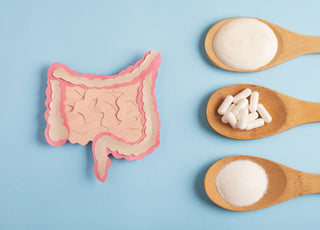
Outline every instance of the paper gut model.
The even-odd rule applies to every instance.
[[[45,113],[47,124],[45,131],[45,136],[49,144],[56,146],[61,146],[68,140],[72,143],[78,143],[85,146],[89,141],[93,141],[92,148],[95,164],[94,165],[94,172],[100,181],[105,181],[111,161],[107,155],[111,154],[116,158],[124,158],[128,160],[133,160],[140,159],[149,154],[159,145],[159,132],[160,124],[155,95],[154,90],[157,72],[161,59],[159,52],[151,51],[146,54],[142,60],[122,71],[118,75],[110,76],[86,74],[80,74],[59,63],[55,63],[51,65],[48,71],[48,86],[46,92],[47,97],[46,104],[47,109]]]

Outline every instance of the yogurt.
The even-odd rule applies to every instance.
[[[238,70],[254,70],[266,65],[275,57],[278,49],[278,41],[276,35],[270,27],[264,23],[256,19],[250,18],[239,18],[230,21],[222,26],[217,32],[213,40],[213,47],[216,55],[225,65]]]

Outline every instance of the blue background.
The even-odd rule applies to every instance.
[[[250,0],[164,1],[28,1],[0,0],[0,75],[1,84],[0,97],[1,103],[0,112],[0,229],[47,229],[223,229],[318,229],[320,198],[317,194],[303,196],[266,209],[248,212],[233,212],[219,208],[206,197],[203,188],[203,178],[209,166],[219,159],[231,155],[243,154],[254,155],[270,159],[297,169],[313,173],[320,173],[319,164],[320,160],[319,143],[320,124],[307,124],[268,138],[249,141],[238,141],[225,138],[212,131],[206,122],[205,109],[208,98],[215,90],[231,84],[248,83],[262,85],[303,100],[320,102],[320,56],[316,54],[297,58],[274,68],[258,73],[236,73],[220,70],[209,62],[204,51],[204,37],[209,28],[218,21],[229,17],[242,16],[258,17],[270,21],[293,31],[309,35],[320,35],[320,2],[316,0],[282,1],[277,0],[259,1]],[[161,52],[162,60],[155,89],[162,126],[159,147],[150,155],[139,161],[118,160],[113,158],[106,183],[98,182],[93,172],[93,160],[90,146],[72,145],[68,143],[61,147],[53,147],[47,144],[43,136],[45,125],[44,115],[45,107],[46,72],[51,63],[60,62],[81,73],[86,73],[111,75],[116,73],[139,60],[149,49]]]

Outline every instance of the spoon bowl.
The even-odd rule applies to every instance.
[[[316,103],[308,102],[296,99],[270,89],[261,86],[248,84],[239,84],[235,85],[231,85],[218,90],[212,94],[207,104],[206,113],[207,120],[210,126],[218,133],[229,138],[245,140],[262,138],[276,134],[301,124],[320,121],[320,104]],[[257,91],[260,95],[259,102],[263,104],[272,117],[272,122],[264,125],[265,126],[250,130],[241,130],[232,128],[229,124],[226,124],[221,121],[222,116],[218,114],[217,110],[225,98],[229,95],[235,95],[247,88],[249,88],[253,91]]]
[[[205,49],[208,57],[210,61],[218,67],[229,71],[242,72],[255,72],[267,69],[273,67],[296,57],[307,54],[316,53],[320,53],[320,37],[302,35],[291,31],[272,23],[258,18],[254,18],[264,23],[272,29],[277,38],[278,42],[278,49],[276,54],[272,60],[267,64],[259,68],[252,70],[241,70],[230,67],[223,63],[216,55],[214,51],[213,44],[213,40],[218,30],[225,24],[235,19],[238,19],[239,17],[235,18],[230,18],[220,21],[212,26],[209,30],[205,39]]]
[[[207,195],[214,203],[223,208],[235,211],[246,211],[259,209],[269,207],[298,196],[313,193],[320,193],[320,175],[306,173],[288,167],[279,163],[262,158],[252,156],[238,155],[224,158],[213,164],[206,173],[204,181],[204,187]],[[260,165],[265,171],[268,177],[268,187],[266,193],[260,200],[253,204],[248,206],[236,206],[229,203],[221,197],[217,189],[215,180],[220,170],[229,163],[238,160],[250,160]]]

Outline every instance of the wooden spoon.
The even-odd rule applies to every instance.
[[[273,67],[296,57],[301,55],[315,53],[320,53],[320,37],[302,35],[288,30],[270,22],[260,19],[254,18],[268,25],[274,32],[277,37],[278,41],[278,49],[277,53],[273,59],[266,65],[261,67],[254,70],[240,70],[232,68],[224,64],[215,54],[213,47],[213,40],[215,35],[221,26],[228,22],[238,18],[230,18],[220,21],[212,26],[208,32],[205,41],[205,49],[208,56],[212,63],[221,68],[229,71],[242,72],[255,72],[267,69]]]
[[[316,103],[308,102],[296,99],[267,88],[258,85],[242,84],[231,85],[218,90],[212,94],[207,104],[206,113],[208,123],[215,131],[224,136],[234,139],[248,140],[261,138],[273,135],[291,128],[302,124],[320,121],[320,104]],[[241,130],[232,128],[229,124],[224,124],[221,120],[222,116],[218,114],[217,110],[227,95],[235,95],[249,87],[253,91],[257,91],[259,94],[259,103],[263,104],[272,117],[271,123],[266,123],[264,126],[250,130]]]
[[[264,208],[275,205],[282,202],[302,195],[316,193],[320,193],[320,175],[307,173],[299,171],[273,161],[262,158],[250,156],[238,155],[224,158],[218,161],[211,166],[207,172],[204,181],[204,187],[207,195],[214,203],[223,208],[235,211],[246,211]],[[235,206],[229,203],[222,198],[219,193],[216,186],[215,180],[218,173],[225,165],[236,160],[250,160],[258,164],[264,168],[268,176],[268,187],[266,193],[260,200],[253,204],[248,206]]]

